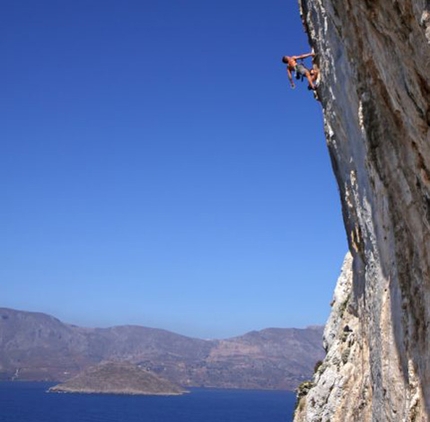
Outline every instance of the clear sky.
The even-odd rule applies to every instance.
[[[295,0],[211,0],[3,0],[0,17],[1,86],[0,97],[0,135],[1,227],[0,306],[50,313],[66,322],[90,327],[133,324],[162,328],[191,336],[206,338],[224,338],[267,327],[302,327],[326,322],[333,290],[347,248],[338,193],[324,139],[321,109],[303,82],[291,91],[281,57],[310,51]]]

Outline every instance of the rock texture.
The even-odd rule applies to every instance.
[[[332,313],[325,331],[326,359],[314,376],[314,386],[298,403],[295,421],[428,421],[430,405],[430,132],[430,0],[300,0],[304,23],[321,72],[321,84],[317,90],[324,114],[326,139],[339,189],[350,252],[346,259],[335,295]]]
[[[322,327],[302,329],[289,329],[271,328],[228,339],[218,340],[205,340],[186,337],[168,331],[138,326],[126,326],[90,329],[65,324],[50,315],[0,308],[0,380],[31,380],[64,381],[93,366],[105,361],[130,362],[180,385],[206,387],[262,389],[295,389],[300,382],[310,377],[316,362],[324,357],[324,351],[321,345]]]

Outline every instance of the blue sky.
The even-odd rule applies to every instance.
[[[206,338],[228,337],[267,327],[299,327],[325,323],[333,290],[347,246],[341,216],[338,193],[325,144],[320,106],[302,83],[291,91],[281,57],[310,51],[295,1],[193,0],[56,1],[8,0],[3,2],[0,23],[2,66],[1,71],[0,120],[1,229],[0,306],[50,313],[66,322],[87,326],[137,324],[162,328],[192,336]]]

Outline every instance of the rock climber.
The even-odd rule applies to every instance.
[[[296,79],[306,77],[309,83],[310,89],[315,90],[316,88],[315,83],[317,79],[319,71],[315,65],[312,70],[308,70],[302,63],[297,63],[297,60],[301,60],[310,57],[314,57],[316,53],[308,53],[303,55],[295,56],[285,56],[281,59],[283,63],[287,64],[287,73],[292,89],[296,88],[293,79],[292,72],[295,72]]]

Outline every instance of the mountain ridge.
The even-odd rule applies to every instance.
[[[180,385],[191,387],[293,389],[303,380],[311,375],[315,362],[323,358],[324,352],[321,346],[322,327],[306,329],[268,328],[225,339],[205,340],[185,336],[161,329],[134,325],[127,325],[102,328],[87,328],[65,323],[50,315],[37,312],[28,312],[0,307],[0,379],[64,381],[91,367],[103,362],[130,362]]]

